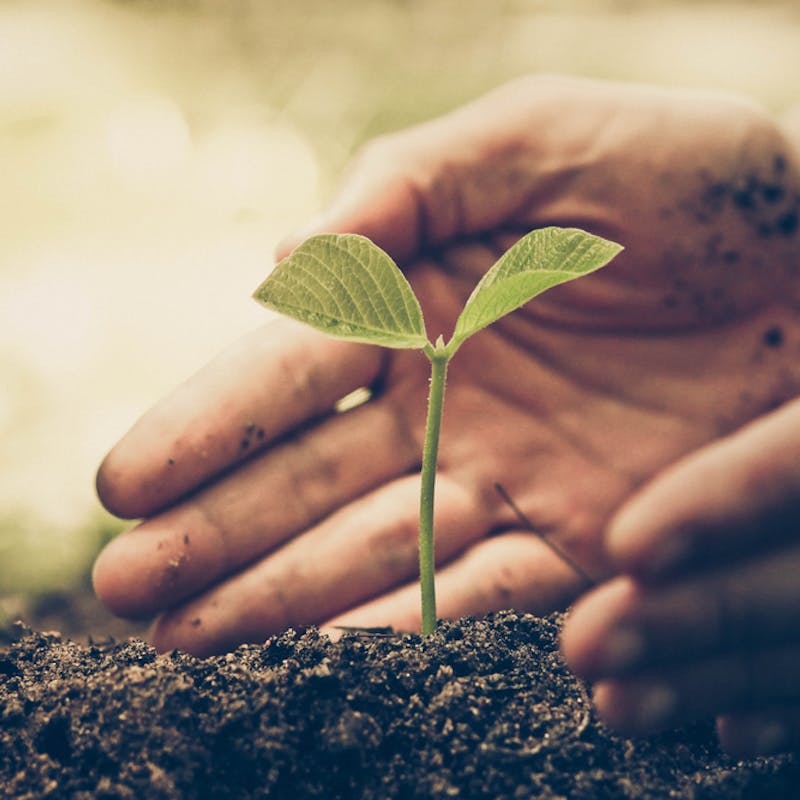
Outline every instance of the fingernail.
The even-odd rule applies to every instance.
[[[646,648],[643,636],[635,630],[628,628],[620,628],[611,632],[605,642],[603,647],[600,668],[612,674],[626,671],[640,663],[645,653]]]
[[[673,689],[663,685],[655,685],[643,693],[639,699],[635,715],[638,728],[643,731],[655,731],[664,727],[673,716],[677,705],[677,695]]]
[[[781,722],[770,721],[769,722],[755,723],[753,727],[752,733],[754,745],[754,751],[756,755],[769,755],[778,752],[786,747],[788,740],[788,735],[786,727]]]

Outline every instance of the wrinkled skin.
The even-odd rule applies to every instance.
[[[800,607],[799,435],[800,341],[798,163],[790,138],[758,107],[727,96],[555,78],[516,81],[439,120],[375,141],[360,152],[328,210],[280,249],[283,256],[308,233],[351,230],[371,237],[402,264],[422,301],[430,338],[449,333],[465,298],[484,271],[524,231],[550,224],[581,227],[624,244],[624,253],[597,274],[554,289],[465,344],[450,366],[436,502],[439,616],[477,614],[507,606],[541,612],[565,606],[586,588],[586,582],[522,523],[493,487],[499,482],[531,521],[601,585],[582,597],[564,631],[564,652],[575,669],[595,680],[598,711],[623,730],[648,731],[684,718],[719,714],[722,741],[736,753],[797,745],[800,729],[800,630],[788,609]],[[120,615],[157,615],[152,635],[157,646],[210,654],[295,624],[418,627],[416,498],[429,364],[422,355],[335,341],[281,319],[244,338],[144,416],[109,454],[98,472],[98,493],[110,511],[144,521],[109,544],[96,563],[94,584],[103,602]],[[373,387],[373,400],[345,414],[332,414],[334,401],[361,384]],[[753,740],[753,713],[768,734]]]

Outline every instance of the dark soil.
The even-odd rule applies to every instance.
[[[29,798],[344,798],[469,798],[498,800],[536,798],[771,798],[800,796],[800,765],[792,756],[737,763],[718,752],[710,725],[701,725],[646,740],[629,740],[613,735],[593,717],[585,689],[567,670],[557,654],[558,618],[542,619],[505,611],[484,619],[444,623],[428,641],[415,636],[348,634],[334,644],[314,630],[284,632],[261,646],[244,646],[228,655],[202,660],[178,653],[159,656],[142,641],[83,645],[18,627],[18,641],[0,651],[0,797]]]

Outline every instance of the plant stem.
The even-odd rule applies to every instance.
[[[450,354],[446,352],[442,344],[438,341],[436,347],[427,347],[424,351],[432,362],[427,420],[422,459],[420,504],[419,549],[422,624],[421,628],[423,636],[428,636],[434,631],[436,623],[436,608],[434,574],[434,531],[433,527],[435,483],[439,441],[447,370]]]

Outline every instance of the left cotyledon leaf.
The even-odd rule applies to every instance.
[[[391,258],[368,238],[354,234],[321,234],[308,238],[287,257],[278,263],[252,296],[264,306],[309,325],[333,337],[394,348],[421,349],[428,343],[421,307],[408,281]]]

